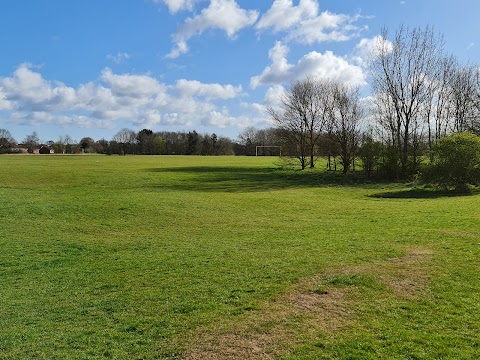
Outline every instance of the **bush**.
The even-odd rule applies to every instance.
[[[382,150],[382,144],[379,142],[374,140],[372,136],[365,134],[362,138],[362,144],[359,149],[358,154],[362,162],[364,171],[367,175],[368,178],[370,178],[371,174],[376,168],[379,162],[381,156]]]
[[[468,192],[468,185],[478,185],[480,181],[480,137],[473,134],[465,132],[466,133],[459,133],[440,139],[435,146],[433,150],[433,160],[426,168],[423,175],[425,181],[435,183],[441,186],[454,186],[457,192]]]

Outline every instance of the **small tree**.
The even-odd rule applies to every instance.
[[[37,148],[39,144],[39,139],[38,135],[36,131],[35,131],[31,134],[27,135],[23,141],[25,146],[27,146],[27,149],[28,153],[33,153],[35,148]]]
[[[464,132],[445,137],[439,140],[434,148],[433,160],[427,168],[425,173],[426,179],[443,186],[454,186],[457,192],[468,192],[468,185],[478,185],[480,181],[480,137],[468,132]]]
[[[3,153],[10,152],[12,147],[14,146],[16,142],[9,131],[5,129],[0,129],[0,153]]]
[[[361,145],[359,149],[359,156],[362,162],[363,168],[369,179],[371,174],[375,169],[378,164],[381,154],[382,150],[382,146],[380,142],[374,140],[374,139],[369,133],[364,133],[362,137]]]

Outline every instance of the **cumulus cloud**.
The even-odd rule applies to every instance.
[[[344,59],[335,55],[330,51],[326,51],[324,54],[314,51],[305,55],[298,63],[295,73],[295,79],[301,79],[310,76],[321,78],[330,78],[335,79],[347,84],[355,86],[361,86],[366,84],[365,74],[364,74],[362,69],[349,63]]]
[[[358,15],[352,16],[344,14],[337,14],[327,11],[319,12],[318,0],[301,0],[297,6],[294,6],[292,0],[275,0],[270,8],[260,19],[256,25],[256,29],[260,31],[271,29],[274,33],[283,32],[287,32],[286,41],[296,41],[302,43],[309,44],[328,41],[347,41],[359,35],[365,28],[354,25],[361,18]]]
[[[267,105],[267,106],[274,107],[278,107],[281,105],[282,101],[282,97],[284,96],[285,92],[285,88],[281,85],[274,85],[268,89],[265,95],[265,100],[264,100]]]
[[[380,49],[384,49],[388,52],[393,51],[393,44],[387,39],[380,35],[378,35],[372,38],[362,38],[358,44],[354,47],[352,59],[358,64],[363,67],[368,66],[369,63],[380,55]]]
[[[264,125],[266,120],[262,117],[248,116],[240,116],[236,117],[229,114],[227,110],[223,109],[222,111],[212,111],[208,114],[207,114],[202,118],[201,123],[204,126],[211,126],[219,128],[224,128],[228,126],[234,126],[239,128],[243,128],[249,126],[260,125]]]
[[[12,103],[6,99],[6,94],[2,88],[0,86],[0,111],[5,110],[11,110],[12,108]]]
[[[154,3],[164,3],[168,8],[171,13],[175,13],[184,10],[192,11],[196,2],[200,1],[198,0],[153,0]]]
[[[31,64],[23,63],[14,71],[13,78],[0,78],[0,87],[2,90],[4,100],[9,102],[10,106],[28,109],[31,111],[46,111],[58,109],[61,104],[71,104],[75,96],[75,90],[59,82],[53,84],[47,81],[38,73],[33,71]]]
[[[258,12],[253,10],[247,10],[243,9],[237,4],[235,0],[211,0],[210,5],[202,10],[200,14],[191,18],[187,18],[174,35],[173,39],[175,43],[174,47],[170,53],[165,56],[168,58],[175,58],[188,51],[187,41],[192,37],[200,34],[209,29],[218,29],[224,31],[228,37],[233,39],[240,30],[246,27],[253,25],[256,21],[258,17]]]
[[[106,127],[120,120],[125,120],[137,125],[187,125],[217,110],[217,102],[230,100],[241,95],[242,87],[228,84],[205,84],[198,81],[182,79],[171,85],[163,84],[152,76],[139,74],[115,74],[112,70],[107,68],[102,71],[99,82],[88,82],[75,88],[69,87],[62,83],[48,81],[30,64],[22,64],[16,69],[11,77],[0,78],[0,110],[7,112],[7,116],[11,121],[21,124],[40,124],[49,123],[61,126],[74,124],[85,127],[101,126]]]
[[[113,96],[123,97],[144,98],[148,98],[155,94],[165,91],[165,86],[161,85],[157,80],[147,75],[138,75],[124,74],[120,75],[114,74],[108,67],[102,71],[102,75],[101,77],[103,81],[111,89]]]
[[[286,57],[289,50],[288,46],[284,45],[279,41],[277,41],[274,46],[274,47],[269,50],[269,57],[273,64],[265,68],[261,75],[252,77],[250,83],[251,86],[254,90],[258,85],[265,84],[271,84],[288,82],[291,80],[293,65],[289,64]]]
[[[289,83],[310,76],[320,78],[331,78],[336,79],[350,85],[362,86],[366,84],[366,77],[361,67],[351,64],[346,60],[333,54],[330,50],[323,53],[313,51],[303,56],[296,65],[289,64],[286,56],[288,52],[288,47],[277,42],[271,50],[269,54],[273,64],[265,68],[261,75],[252,77],[250,83],[251,87],[255,88],[260,85],[279,85]]]
[[[271,28],[275,32],[280,32],[292,28],[304,19],[313,18],[317,16],[319,10],[317,0],[300,0],[299,5],[297,6],[293,6],[293,0],[275,0],[271,7],[261,18],[256,25],[257,30],[261,30]]]
[[[211,84],[205,84],[195,80],[191,81],[192,80],[179,79],[176,84],[176,88],[182,96],[186,97],[197,96],[202,96],[208,99],[230,99],[234,98],[239,95],[242,91],[242,86],[235,87],[229,84],[227,85],[222,85],[217,83]]]

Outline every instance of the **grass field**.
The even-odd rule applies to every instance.
[[[317,171],[280,170],[276,158],[213,157],[0,156],[0,359],[441,359],[480,359],[480,196],[453,197],[431,191],[410,191],[401,184],[370,183]]]

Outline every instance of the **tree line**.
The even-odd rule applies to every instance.
[[[5,129],[0,129],[0,153],[15,153],[25,148],[30,154],[42,146],[46,146],[58,154],[94,153],[111,155],[115,154],[122,155],[236,155],[243,155],[243,146],[226,137],[218,136],[214,133],[210,134],[200,134],[195,131],[183,132],[172,132],[168,131],[154,132],[148,128],[137,132],[130,129],[124,128],[115,134],[111,140],[102,139],[96,141],[90,137],[85,137],[78,141],[73,140],[71,136],[67,135],[61,137],[56,141],[40,142],[38,135],[35,131],[31,134],[27,135],[21,144],[18,144],[9,131]]]
[[[307,78],[293,83],[283,96],[280,108],[270,108],[269,112],[276,126],[280,140],[288,147],[290,153],[297,158],[302,169],[315,167],[316,156],[327,156],[329,169],[333,157],[335,168],[337,157],[344,173],[355,168],[355,159],[360,158],[364,169],[369,175],[375,171],[389,178],[405,179],[418,174],[425,159],[434,160],[435,147],[439,140],[453,134],[467,132],[480,135],[480,69],[477,65],[461,64],[453,55],[447,55],[443,49],[443,37],[428,27],[411,29],[399,27],[392,42],[388,40],[388,31],[383,28],[381,37],[377,42],[370,70],[370,74],[373,93],[368,105],[360,98],[358,89],[332,79],[321,79]]]

